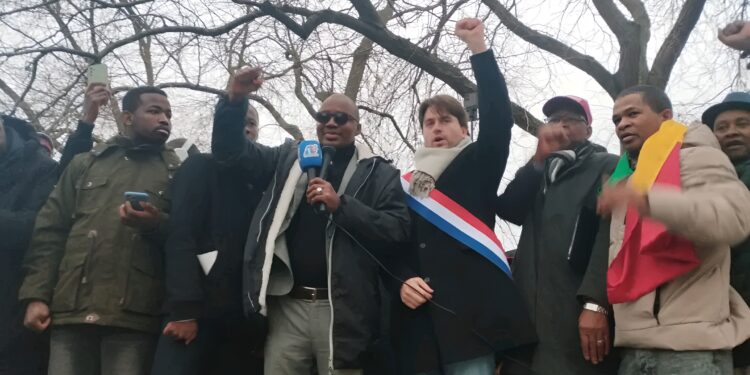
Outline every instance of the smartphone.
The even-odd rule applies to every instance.
[[[124,197],[126,201],[130,202],[131,206],[137,211],[143,211],[144,209],[141,203],[149,201],[149,195],[144,192],[125,192]]]
[[[87,80],[87,85],[96,84],[101,84],[108,85],[109,81],[108,76],[108,69],[106,65],[99,63],[101,64],[93,64],[88,67]]]

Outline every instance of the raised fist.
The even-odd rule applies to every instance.
[[[258,90],[261,86],[263,82],[261,68],[257,67],[244,67],[235,72],[230,79],[228,87],[228,95],[230,101],[234,101],[249,94],[250,93]]]
[[[746,52],[750,51],[750,21],[738,21],[731,23],[719,31],[718,37],[721,42],[730,47],[737,50]]]
[[[482,53],[487,50],[484,33],[484,27],[480,19],[474,18],[466,18],[456,22],[455,33],[467,46],[474,54]]]
[[[552,125],[546,125],[538,129],[537,133],[538,143],[536,152],[533,159],[537,162],[542,162],[552,153],[569,147],[570,141],[561,127]]]

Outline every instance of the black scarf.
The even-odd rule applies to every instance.
[[[587,141],[573,150],[562,150],[551,153],[546,160],[545,169],[545,183],[544,190],[546,191],[547,187],[551,185],[563,174],[579,161],[585,159],[596,151],[594,145]]]

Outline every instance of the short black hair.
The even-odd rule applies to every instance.
[[[135,88],[128,90],[122,100],[122,111],[127,112],[134,113],[141,104],[140,98],[142,94],[158,94],[167,97],[167,94],[162,90],[156,87],[152,86],[140,86]]]
[[[618,99],[631,94],[640,94],[643,101],[655,112],[660,113],[667,109],[672,110],[672,104],[666,93],[660,88],[650,85],[636,85],[622,90],[618,95],[616,99]]]

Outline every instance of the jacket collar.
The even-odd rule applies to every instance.
[[[123,149],[127,152],[160,152],[170,149],[163,144],[158,145],[144,144],[137,145],[129,138],[121,135],[117,135],[103,143],[98,145],[91,151],[94,156],[98,157],[111,149],[119,148]]]

